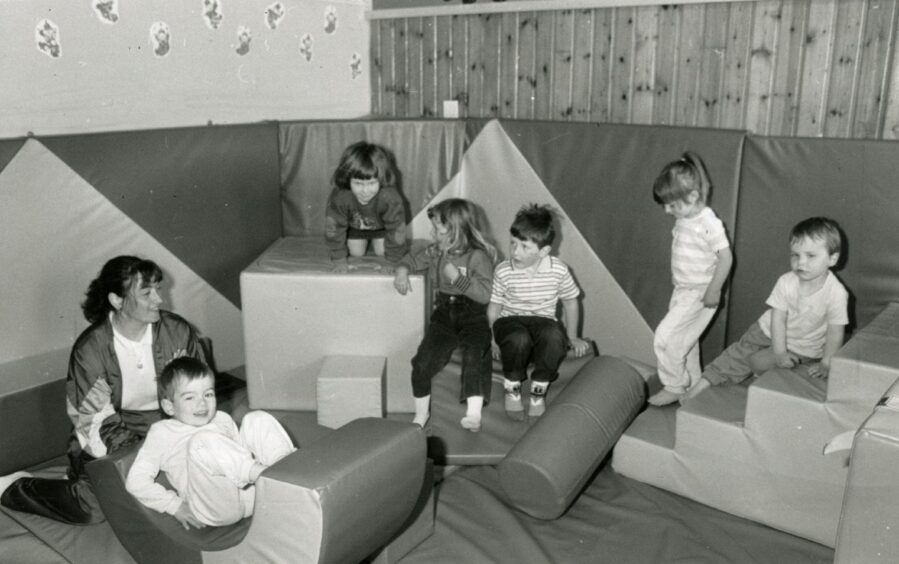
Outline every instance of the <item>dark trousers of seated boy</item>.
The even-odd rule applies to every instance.
[[[510,316],[497,319],[493,326],[493,336],[501,351],[503,371],[506,381],[506,391],[515,394],[520,394],[520,383],[528,378],[527,367],[533,361],[530,415],[539,416],[544,411],[543,398],[550,383],[558,379],[558,369],[565,357],[569,346],[569,340],[562,324],[557,320],[540,316]],[[506,408],[511,418],[519,419],[515,412],[519,411],[514,399],[507,397]]]
[[[491,333],[486,314],[486,304],[480,304],[464,296],[440,293],[425,335],[412,362],[412,384],[414,397],[419,398],[431,395],[431,379],[443,369],[457,347],[461,348],[462,362],[460,401],[465,401],[468,397],[483,396],[485,405],[490,401],[492,364],[490,355]]]

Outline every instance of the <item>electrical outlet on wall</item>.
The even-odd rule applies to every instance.
[[[443,100],[443,117],[447,119],[452,119],[459,118],[459,102],[456,100]]]

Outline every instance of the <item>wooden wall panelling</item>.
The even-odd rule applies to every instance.
[[[594,10],[593,27],[593,52],[592,59],[593,65],[590,91],[590,108],[588,120],[599,122],[611,122],[610,111],[610,99],[612,92],[610,88],[611,76],[611,70],[614,66],[612,48],[614,10],[610,9]]]
[[[620,123],[629,123],[631,118],[631,94],[633,90],[634,15],[635,9],[627,6],[620,8],[614,8],[612,35],[612,58],[613,62],[609,87],[611,91],[609,117],[611,122]]]
[[[574,15],[574,38],[572,44],[572,68],[571,119],[575,121],[589,121],[591,98],[593,62],[594,28],[594,10],[575,10]]]
[[[761,134],[795,136],[798,129],[799,95],[801,89],[806,38],[808,0],[781,0],[780,6],[779,28],[777,32],[774,72],[770,102],[770,116],[768,129]]]
[[[468,105],[469,74],[468,69],[468,27],[469,17],[451,16],[452,32],[453,56],[453,98],[459,102],[459,109],[460,117],[466,117],[470,115]]]
[[[658,15],[658,37],[655,55],[653,86],[653,105],[651,123],[660,124],[670,124],[674,123],[675,94],[678,81],[678,54],[681,9],[679,5],[662,5]]]
[[[500,68],[500,105],[499,112],[502,117],[515,118],[517,113],[519,84],[518,73],[519,50],[518,43],[518,29],[519,13],[503,13],[500,30],[500,50],[502,57]]]
[[[808,25],[806,33],[806,44],[803,65],[803,81],[800,91],[800,102],[796,134],[800,136],[816,136],[823,131],[822,124],[826,99],[826,86],[830,77],[834,18],[836,14],[836,0],[817,0],[809,2]]]
[[[888,75],[885,79],[886,91],[889,95],[884,111],[885,113],[882,136],[887,139],[899,139],[899,97],[895,93],[899,92],[899,56],[896,51],[899,46],[899,41],[896,36],[897,32],[896,27],[896,23],[897,17],[894,12],[890,38],[891,45],[889,51],[889,58],[885,66],[885,71]],[[892,10],[896,11],[895,5]]]
[[[468,64],[466,68],[468,79],[467,95],[468,99],[468,110],[466,115],[473,117],[480,117],[488,114],[485,110],[484,95],[485,67],[484,62],[488,57],[496,55],[487,53],[488,48],[484,41],[485,15],[480,14],[468,18],[468,38],[466,46]]]
[[[424,72],[423,68],[424,58],[424,36],[422,28],[422,17],[408,18],[405,34],[406,38],[405,44],[406,48],[406,68],[404,89],[406,96],[406,110],[403,116],[416,117],[424,115],[424,103],[423,99],[424,81]]]
[[[453,58],[453,49],[452,18],[448,16],[435,17],[435,36],[437,57],[435,68],[435,92],[438,115],[443,115],[442,101],[454,100],[455,92],[453,86],[454,75]]]
[[[533,119],[535,115],[536,83],[537,83],[536,74],[537,17],[536,12],[521,12],[518,18],[518,59],[517,82],[517,101],[515,117],[519,119]]]
[[[868,2],[864,33],[862,38],[857,86],[856,105],[849,136],[863,138],[883,138],[882,125],[884,121],[886,101],[889,97],[889,91],[885,89],[889,83],[888,79],[891,66],[891,54],[894,48],[896,24],[897,2],[893,0]]]
[[[741,2],[728,5],[727,40],[722,79],[722,94],[720,102],[719,119],[716,126],[721,128],[738,129],[745,127],[746,100],[749,68],[752,23],[754,3]]]
[[[551,109],[553,102],[553,78],[554,22],[557,12],[544,12],[536,13],[535,73],[534,110],[534,119],[553,120]]]
[[[381,62],[382,80],[380,86],[380,114],[386,116],[396,116],[396,77],[395,68],[398,61],[394,52],[394,32],[399,22],[391,20],[379,21],[378,44]]]
[[[395,60],[394,75],[395,115],[399,117],[406,117],[411,115],[409,105],[409,84],[408,80],[410,59],[415,60],[415,54],[411,49],[408,35],[409,19],[398,20],[394,32],[394,56]]]
[[[554,20],[553,30],[552,83],[552,105],[549,119],[557,121],[570,121],[572,113],[573,67],[572,69],[574,28],[574,11],[569,9],[557,12]]]
[[[695,121],[693,125],[708,127],[717,127],[720,114],[724,60],[727,47],[727,21],[729,10],[729,4],[711,4],[704,6],[705,12],[705,20],[702,32],[703,39],[699,91],[699,102]]]
[[[422,17],[421,22],[422,45],[421,84],[422,116],[427,117],[439,116],[441,111],[441,105],[437,96],[436,67],[438,58],[435,17]]]
[[[677,8],[680,12],[680,42],[677,49],[677,80],[674,92],[674,123],[689,126],[696,125],[700,102],[700,85],[702,81],[702,51],[704,44],[703,32],[705,25],[705,7],[701,5],[684,5]]]
[[[864,30],[864,11],[858,9],[856,1],[848,2],[838,2],[836,6],[832,44],[833,50],[831,57],[832,64],[830,76],[827,82],[822,133],[827,137],[846,137],[849,133],[854,113],[854,100],[856,88],[860,47],[860,35]],[[860,1],[866,4],[865,0]]]
[[[778,50],[777,39],[781,24],[781,0],[767,0],[756,4],[753,19],[752,34],[749,61],[749,71],[746,100],[745,127],[751,131],[764,135],[769,131],[773,90],[774,69]]]
[[[503,87],[501,82],[502,74],[502,61],[509,56],[514,56],[514,53],[510,53],[503,49],[502,34],[502,28],[503,18],[502,14],[485,14],[483,18],[484,22],[484,49],[485,57],[483,63],[484,76],[483,93],[483,104],[484,110],[481,115],[493,117],[499,117]]]
[[[658,36],[658,19],[660,9],[656,6],[641,6],[634,9],[634,27],[633,64],[631,98],[631,123],[649,124],[653,123],[654,85],[654,64],[657,52]]]

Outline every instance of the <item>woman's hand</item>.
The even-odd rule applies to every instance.
[[[444,262],[443,269],[443,275],[450,283],[454,283],[458,278],[461,274],[459,268],[448,260]]]

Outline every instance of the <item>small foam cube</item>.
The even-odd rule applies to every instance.
[[[317,379],[316,391],[318,424],[336,429],[353,420],[364,417],[384,418],[386,403],[386,358],[377,356],[332,355],[325,357]]]

